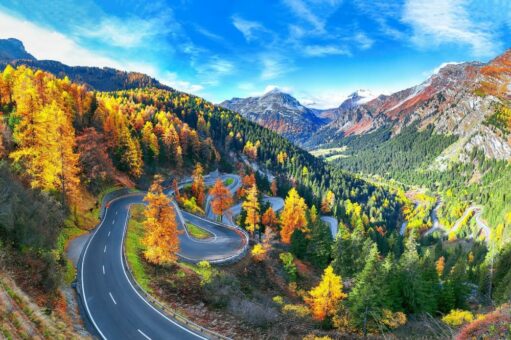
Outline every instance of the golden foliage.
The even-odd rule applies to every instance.
[[[260,208],[258,198],[258,192],[257,187],[254,183],[248,191],[245,200],[242,205],[247,214],[245,222],[246,222],[246,227],[249,232],[253,235],[254,232],[259,229],[260,216],[259,211],[260,213]]]
[[[335,196],[333,192],[329,190],[328,190],[324,197],[323,198],[321,205],[321,210],[323,213],[327,213],[331,212],[335,202]]]
[[[435,264],[437,275],[440,277],[442,277],[444,271],[445,265],[445,260],[444,256],[441,256],[436,262],[436,266]]]
[[[256,262],[260,262],[264,260],[266,256],[266,250],[262,244],[258,243],[256,244],[255,244],[251,252],[251,254],[253,258]]]
[[[193,180],[191,188],[193,196],[194,196],[198,205],[202,207],[204,205],[205,197],[205,185],[203,175],[203,168],[201,164],[197,163],[193,172],[192,176]]]
[[[348,296],[342,291],[343,287],[343,284],[340,276],[336,275],[333,271],[332,266],[328,266],[325,270],[322,276],[321,282],[309,292],[309,296],[304,300],[310,307],[313,318],[317,320],[323,320],[328,316],[334,316],[338,310],[340,301],[346,298]]]
[[[307,207],[305,202],[303,198],[299,196],[299,195],[295,188],[292,188],[289,192],[286,198],[283,210],[280,217],[280,220],[282,228],[280,232],[281,238],[283,243],[288,244],[290,243],[291,236],[296,229],[300,229],[305,232],[309,230],[306,228],[307,223],[306,216]]]
[[[179,232],[174,209],[170,204],[172,200],[163,193],[163,189],[161,185],[163,179],[157,175],[144,199],[148,203],[144,212],[146,220],[143,222],[146,232],[143,243],[147,248],[144,254],[147,260],[152,263],[160,265],[172,263],[177,260],[177,254],[179,250]]]
[[[472,313],[468,311],[458,310],[460,309],[454,309],[456,310],[451,310],[449,314],[445,315],[442,319],[442,321],[450,326],[454,326],[455,327],[460,326],[463,324],[471,322],[475,319]]]
[[[222,216],[225,212],[227,210],[232,206],[233,202],[232,194],[229,190],[223,183],[219,178],[214,185],[210,190],[209,193],[212,197],[211,202],[212,211],[216,214]]]
[[[276,228],[278,223],[278,219],[274,211],[271,206],[264,212],[264,214],[262,216],[262,224],[266,227],[268,227],[274,229]]]

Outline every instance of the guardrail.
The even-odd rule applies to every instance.
[[[195,323],[159,301],[141,287],[134,277],[126,257],[125,246],[125,241],[127,229],[127,222],[123,233],[122,246],[122,261],[129,280],[140,295],[149,303],[159,310],[163,314],[168,316],[184,327],[194,331],[208,338],[227,340],[231,339]],[[216,222],[194,215],[211,223],[225,228],[233,230],[241,236],[244,240],[244,244],[241,250],[236,255],[221,259],[208,261],[217,265],[226,265],[234,263],[238,261],[245,256],[249,248],[249,236],[247,232],[234,224],[230,225]],[[130,194],[144,193],[127,188],[121,188],[108,193],[104,196],[101,203],[100,214],[101,224],[104,218],[108,206],[111,202]],[[76,289],[81,297],[81,284],[80,275],[78,275]],[[192,181],[188,179],[180,182],[180,187]],[[190,261],[181,257],[181,260],[188,262],[196,263],[201,261]],[[78,265],[81,271],[81,266],[83,250]],[[173,194],[173,190],[166,190],[166,194]],[[91,316],[86,313],[87,317]],[[128,214],[131,214],[129,209]]]

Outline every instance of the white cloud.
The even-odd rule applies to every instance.
[[[290,71],[292,67],[288,63],[283,60],[281,56],[275,55],[263,55],[261,58],[262,71],[260,76],[262,80],[268,80],[276,78]]]
[[[296,96],[300,103],[307,107],[319,109],[328,109],[338,107],[347,96],[346,91],[336,90],[330,90],[328,91],[307,92],[297,93]]]
[[[69,65],[75,66],[79,65],[84,66],[106,66],[121,69],[127,69],[126,63],[122,63],[82,47],[74,41],[61,33],[45,28],[36,25],[28,21],[14,17],[5,13],[0,12],[0,38],[17,38],[23,42],[27,51],[39,59],[46,59],[57,60]]]
[[[363,32],[357,32],[354,36],[355,41],[359,44],[359,46],[363,51],[372,47],[374,43],[374,40],[370,38]]]
[[[167,72],[162,73],[153,66],[149,64],[131,60],[126,60],[118,61],[87,49],[81,46],[73,40],[59,32],[38,26],[28,21],[14,17],[5,13],[0,12],[0,38],[16,38],[22,41],[27,51],[33,55],[38,59],[56,60],[68,65],[75,66],[95,66],[102,67],[106,66],[122,70],[133,71],[145,73],[157,79],[163,83],[174,88],[188,92],[198,92],[202,90],[202,86],[178,79],[178,77],[175,73]],[[218,65],[218,69],[223,68]]]
[[[325,25],[325,19],[321,19],[313,13],[313,11],[308,7],[304,1],[300,0],[284,0],[284,2],[291,10],[294,14],[303,20],[311,24],[316,30],[320,31],[324,31]]]
[[[202,85],[189,83],[191,82],[178,79],[177,74],[172,72],[167,72],[162,74],[159,79],[161,83],[182,91],[189,93],[197,93],[203,90],[204,88]]]
[[[206,60],[197,58],[193,61],[192,65],[196,71],[198,76],[203,84],[208,85],[215,86],[219,84],[222,77],[226,76],[233,73],[234,69],[234,65],[231,61],[222,58],[218,56],[213,56]]]
[[[285,93],[290,94],[294,93],[293,92],[293,90],[291,87],[287,86],[283,86],[273,85],[271,84],[266,86],[262,93],[263,94],[267,93],[273,90],[278,90]]]
[[[446,43],[463,44],[471,46],[473,54],[480,56],[492,55],[496,53],[498,43],[493,34],[490,23],[478,22],[476,23],[472,21],[466,8],[466,2],[462,0],[453,0],[449,1],[441,0],[432,0],[428,1],[414,0],[407,0],[404,8],[402,20],[412,26],[413,31],[412,42],[421,47],[425,47],[433,45],[438,45]]]
[[[266,30],[260,23],[253,21],[246,20],[238,16],[233,16],[232,18],[232,22],[235,27],[242,33],[246,41],[249,42],[255,40],[257,31],[266,31]]]
[[[141,47],[149,38],[163,34],[167,31],[166,25],[162,25],[161,20],[144,20],[139,18],[121,19],[114,17],[104,17],[101,21],[98,26],[93,29],[87,28],[79,28],[78,30],[83,36],[97,39],[112,46],[126,48]]]
[[[343,55],[350,56],[351,52],[348,49],[333,45],[309,45],[303,47],[303,53],[308,56],[317,57],[332,55]]]

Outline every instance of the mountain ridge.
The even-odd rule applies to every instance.
[[[58,61],[50,60],[39,60],[26,51],[22,42],[18,39],[11,38],[7,39],[0,39],[0,70],[9,64],[14,67],[21,65],[25,65],[33,68],[37,68],[51,73],[61,77],[68,76],[72,81],[89,86],[91,89],[101,91],[108,91],[132,89],[140,87],[154,87],[162,89],[172,89],[157,80],[143,73],[122,71],[108,67],[68,66]]]
[[[304,106],[294,97],[278,89],[274,89],[260,96],[244,98],[235,98],[221,102],[219,106],[238,112],[243,116],[263,126],[273,130],[294,142],[304,142],[303,137],[309,135],[326,123],[325,119],[317,116],[315,110]]]

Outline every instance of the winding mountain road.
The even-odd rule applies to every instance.
[[[119,197],[109,202],[101,222],[85,246],[79,264],[78,290],[88,317],[101,337],[105,339],[206,339],[205,335],[198,333],[169,317],[146,299],[137,288],[126,267],[123,245],[129,216],[130,205],[143,204],[144,192],[136,192]],[[209,220],[181,210],[173,200],[172,204],[175,210],[179,229],[184,231],[180,234],[180,247],[179,256],[181,260],[195,263],[204,260],[214,263],[228,262],[243,255],[248,247],[248,235],[234,224],[233,217],[241,212],[242,205],[238,204],[232,207],[229,212],[222,217],[222,223],[213,222],[217,219],[210,208],[211,198],[208,194],[206,202],[206,215]],[[205,183],[210,186],[218,179],[230,182],[228,188],[234,194],[242,184],[238,175],[213,173],[205,177]],[[196,239],[189,235],[184,222],[190,222],[210,232],[214,236],[204,240]],[[284,208],[283,198],[265,196],[263,200],[270,203],[275,212]],[[337,231],[337,220],[329,216],[321,216],[322,220],[329,224],[333,237]],[[189,183],[191,179],[189,178],[180,183],[180,188]],[[173,195],[173,190],[165,190],[166,195]]]
[[[89,318],[102,338],[108,339],[179,339],[205,338],[204,336],[188,329],[174,320],[169,318],[144,298],[134,286],[127,273],[124,262],[123,245],[129,214],[130,205],[143,203],[144,193],[133,193],[114,199],[109,203],[102,221],[86,245],[81,259],[79,287],[79,291]],[[230,228],[182,211],[174,203],[179,229],[186,230],[183,223],[187,220],[211,232],[215,237],[205,240],[197,240],[184,231],[180,236],[180,250],[179,255],[182,260],[193,262],[207,260],[214,263],[228,260],[241,254],[248,245],[248,239],[242,231],[234,227]],[[233,189],[239,184],[238,176],[227,175],[221,179],[233,178]]]

